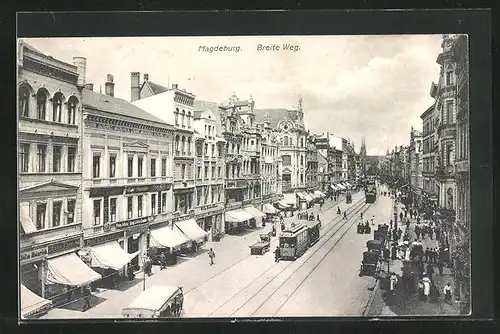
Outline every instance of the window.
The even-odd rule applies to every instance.
[[[131,155],[128,156],[127,173],[128,177],[133,177],[133,156]]]
[[[302,156],[300,156],[300,164],[303,165],[304,165],[304,157]]]
[[[67,165],[68,170],[66,171],[71,172],[75,172],[76,151],[76,147],[68,147],[68,167]]]
[[[56,227],[61,225],[61,218],[62,202],[60,201],[56,201],[54,202],[53,203],[52,222],[52,227]]]
[[[61,122],[62,105],[62,101],[63,97],[61,93],[59,92],[55,94],[52,100],[53,112],[53,116],[52,120],[55,122]]]
[[[75,120],[76,118],[76,109],[78,101],[77,100],[73,95],[72,97],[70,97],[68,104],[68,124],[76,124]]]
[[[211,169],[211,174],[210,176],[211,178],[215,178],[216,177],[215,170],[215,166],[212,166]]]
[[[47,207],[46,209],[47,204],[45,203],[38,203],[36,207],[36,226],[37,230],[44,229],[45,227],[46,215]]]
[[[185,179],[186,177],[186,164],[182,164],[181,167],[181,175],[182,179]]]
[[[99,178],[100,176],[100,154],[98,153],[94,153],[93,158],[93,178]]]
[[[38,167],[38,172],[45,172],[46,170],[46,149],[47,149],[46,145],[38,145],[37,147]]]
[[[211,156],[215,156],[215,146],[216,145],[212,144],[211,149]]]
[[[37,93],[37,118],[41,120],[45,120],[46,116],[46,108],[47,96],[46,91],[40,89]]]
[[[190,136],[187,140],[187,152],[190,157],[192,152],[191,150],[191,146],[192,140],[191,142],[191,138]]]
[[[71,224],[74,223],[74,219],[75,211],[76,200],[74,199],[68,199],[67,202],[67,224]]]
[[[219,165],[218,170],[218,174],[217,174],[220,179],[221,175],[221,168]]]
[[[283,158],[283,165],[287,165],[287,166],[291,165],[291,156],[289,155],[285,155],[281,158]]]
[[[199,179],[201,178],[201,166],[198,166],[197,168],[197,172],[196,176],[198,180]]]
[[[254,140],[251,140],[250,145],[253,146],[254,144]]]
[[[179,154],[180,148],[180,137],[177,135],[175,140],[176,154],[177,155]]]
[[[133,197],[128,197],[127,200],[127,219],[131,219],[133,215]]]
[[[101,221],[101,214],[100,216],[101,210],[101,200],[94,200],[93,214],[94,218],[94,225],[100,225]]]
[[[203,148],[201,144],[197,144],[196,147],[196,152],[197,156],[203,156]]]
[[[27,87],[21,87],[19,90],[19,107],[18,105],[20,116],[27,117],[29,117],[29,107],[30,93]]]
[[[209,178],[208,171],[209,173],[208,166],[205,166],[204,169],[204,178],[207,179]]]
[[[116,156],[114,155],[110,155],[109,160],[109,177],[111,178],[115,178],[116,176]]]
[[[197,206],[200,206],[201,205],[203,188],[201,187],[197,187],[196,191],[197,197]]]
[[[453,71],[448,71],[446,74],[446,85],[452,85],[453,83]]]
[[[453,123],[453,102],[454,101],[450,100],[446,102],[446,123],[451,124]]]
[[[452,145],[450,144],[449,143],[446,147],[446,166],[450,166],[452,163]]]
[[[167,160],[166,158],[162,158],[162,165],[161,174],[162,176],[166,176],[167,172]]]
[[[208,156],[208,144],[205,144],[204,147],[204,155],[207,156]]]
[[[189,110],[187,117],[187,125],[189,129],[191,126],[191,122],[190,124],[191,120],[191,113]]]
[[[138,203],[137,208],[138,206],[138,217],[142,217],[143,215],[143,196],[141,195],[137,197]]]
[[[175,114],[175,125],[178,126],[179,124],[179,110],[177,107],[176,110],[174,114]]]
[[[284,146],[288,146],[289,145],[289,141],[287,136],[285,136],[284,139]]]
[[[162,193],[161,195],[162,197],[161,201],[163,202],[161,204],[162,208],[162,213],[165,213],[166,211],[167,195],[166,193]]]
[[[304,147],[304,138],[301,138],[301,147]]]
[[[151,177],[156,177],[156,160],[155,158],[151,158]]]
[[[151,194],[151,215],[155,215],[156,213],[157,206],[156,203],[157,194]]]
[[[182,110],[181,115],[181,123],[182,127],[185,127],[185,112],[186,111]]]
[[[25,143],[21,143],[20,145],[19,156],[19,165],[20,171],[21,173],[25,173],[29,171],[29,156],[30,144]]]
[[[137,163],[138,167],[138,177],[142,177],[143,175],[143,157],[138,157],[138,165]]]
[[[61,172],[61,155],[62,147],[60,146],[53,146],[53,172],[56,173]]]
[[[116,207],[117,199],[115,198],[110,198],[110,205],[109,209],[110,213],[110,222],[115,222],[116,220]]]

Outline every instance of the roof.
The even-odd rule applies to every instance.
[[[151,91],[153,95],[159,94],[165,92],[169,90],[168,88],[161,85],[155,83],[149,80],[145,80],[143,84],[143,87],[146,83],[147,84]],[[141,89],[142,91],[142,86]]]
[[[129,117],[141,120],[145,120],[153,122],[160,123],[164,125],[168,125],[167,123],[129,102],[122,99],[84,89],[82,92],[82,100],[84,107],[117,115]]]
[[[153,286],[149,288],[144,291],[127,307],[124,309],[142,309],[156,311],[162,308],[162,307],[179,288],[172,286],[161,286]]]
[[[271,125],[271,127],[276,127],[281,119],[286,118],[284,117],[289,117],[289,110],[282,108],[278,108],[280,109],[259,109],[255,110],[255,116],[256,122],[265,122],[265,119],[268,114],[269,118],[269,121]]]
[[[216,114],[219,112],[219,106],[218,104],[214,102],[195,99],[194,104],[194,110],[197,111],[205,111],[209,110]]]
[[[23,40],[22,43],[23,48],[25,48],[30,52],[37,55],[50,60],[67,66],[73,69],[73,70],[76,74],[77,68],[78,67],[73,64],[57,59],[43,52],[28,44]]]
[[[434,109],[434,104],[432,104],[425,112],[421,114],[420,118],[423,119],[430,115]]]

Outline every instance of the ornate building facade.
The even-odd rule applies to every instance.
[[[40,296],[49,298],[59,293],[57,282],[51,279],[50,264],[68,256],[81,262],[74,253],[81,248],[82,237],[81,174],[81,158],[82,152],[81,131],[82,123],[81,112],[82,90],[84,85],[85,65],[86,59],[79,57],[74,57],[74,65],[53,58],[20,41],[18,47],[17,79],[18,99],[18,178],[20,210],[20,274],[21,284]]]
[[[281,164],[281,158],[279,154],[279,144],[276,139],[276,134],[274,133],[270,123],[270,117],[266,117],[263,123],[258,124],[262,134],[261,161],[262,194],[262,200],[263,204],[276,202],[281,199],[282,187],[279,171]]]

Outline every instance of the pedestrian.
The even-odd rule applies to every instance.
[[[403,215],[404,217],[403,212],[400,212],[400,213],[399,217],[402,222],[403,219]]]
[[[278,246],[277,246],[274,252],[275,256],[275,262],[278,263],[280,259],[280,250]]]
[[[92,294],[90,286],[86,286],[84,289],[84,300],[85,304],[84,305],[83,312],[84,312],[91,308],[91,300]]]
[[[406,221],[406,226],[408,230],[410,227],[410,221],[408,221],[410,220]]]
[[[318,213],[317,216],[317,221],[320,221],[320,217]]]
[[[438,265],[439,275],[442,276],[443,276],[443,270],[444,268],[443,261],[440,257],[438,261]]]
[[[427,275],[431,281],[433,279],[434,269],[432,264],[430,263],[429,262],[426,268]]]
[[[341,213],[340,207],[337,207],[337,214],[340,215]]]
[[[363,220],[363,212],[360,213],[361,221]]]
[[[374,226],[375,219],[375,215],[373,215],[371,219],[371,225]]]
[[[165,252],[162,252],[160,255],[160,263],[161,267],[160,270],[162,270],[166,268],[166,259]]]
[[[452,291],[451,284],[448,282],[444,288],[443,290],[444,294],[444,300],[446,303],[450,303],[452,298]]]
[[[214,263],[215,253],[211,247],[208,254],[209,255],[210,261],[210,265],[211,267]]]
[[[343,216],[344,219],[347,220],[347,215],[346,211],[344,211]]]
[[[391,295],[395,295],[394,294],[396,288],[397,282],[398,284],[398,279],[397,275],[393,272],[392,271],[390,278],[390,287]]]
[[[391,260],[396,260],[397,258],[397,249],[396,244],[393,244],[391,250]]]
[[[429,298],[431,287],[431,282],[429,278],[425,276],[424,277],[422,280],[423,284],[423,288],[424,300],[426,300],[426,302]]]

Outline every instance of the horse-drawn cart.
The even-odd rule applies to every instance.
[[[270,233],[260,234],[260,241],[250,246],[251,255],[262,255],[266,253],[266,252],[270,250],[270,243],[271,235],[271,231]]]

